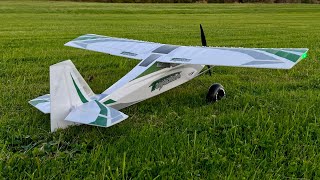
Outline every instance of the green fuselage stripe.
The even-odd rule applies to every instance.
[[[137,77],[134,79],[138,79],[139,78],[147,75],[160,70],[164,68],[159,67],[158,68],[156,63],[151,66]]]

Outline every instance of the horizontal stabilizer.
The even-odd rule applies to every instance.
[[[104,127],[108,127],[118,123],[124,120],[129,117],[127,115],[117,110],[110,107],[108,107],[96,100],[95,100],[83,104],[71,110],[71,111],[65,119],[65,120],[74,122],[79,123],[91,125]]]
[[[29,101],[29,105],[30,104],[35,107],[42,112],[46,114],[50,113],[50,94],[46,94],[46,95],[41,96]]]

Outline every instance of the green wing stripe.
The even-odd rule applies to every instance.
[[[83,35],[85,36],[81,36],[73,40],[73,41],[78,40],[76,41],[81,40],[88,40],[101,38],[102,37],[91,35]]]
[[[299,60],[300,56],[292,53],[285,52],[280,50],[272,49],[257,49],[259,50],[267,52],[278,56],[289,60],[293,62],[297,62],[295,61]]]
[[[283,49],[283,50],[295,52],[301,53],[305,53],[307,51],[304,49]]]
[[[105,127],[106,125],[107,127],[107,118],[99,116],[98,116],[96,120],[90,123],[92,125],[96,125]]]
[[[99,102],[100,101],[95,100],[95,101],[99,107],[100,109],[100,113],[98,113],[106,116],[107,116],[108,112],[108,110],[104,105]]]
[[[70,73],[72,80],[77,92],[79,97],[83,103],[89,102],[88,101],[84,96],[79,88],[75,82],[73,77],[71,73]]]

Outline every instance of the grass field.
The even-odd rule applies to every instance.
[[[289,179],[299,178],[312,179],[320,176],[320,95],[320,65],[318,60],[320,56],[320,6],[296,4],[209,4],[116,4],[31,1],[0,1],[0,153],[0,177],[6,179],[28,178],[33,179],[167,179],[248,179]],[[122,110],[131,117],[124,122],[107,129],[88,126],[78,126],[50,133],[49,115],[44,115],[27,103],[31,99],[49,92],[49,66],[66,59],[72,60],[86,80],[91,79],[89,84],[96,93],[100,93],[124,75],[139,62],[137,61],[66,47],[63,44],[82,34],[90,33],[165,43],[188,45],[200,45],[199,24],[204,26],[208,44],[214,46],[259,47],[305,47],[310,49],[308,57],[290,70],[278,70],[218,67],[213,68],[213,77],[207,76],[199,77],[166,93]],[[206,105],[205,98],[208,87],[215,82],[223,84],[227,91],[227,98],[215,104]]]

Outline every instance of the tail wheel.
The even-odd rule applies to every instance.
[[[211,103],[221,100],[225,95],[226,94],[224,88],[221,84],[216,83],[212,85],[210,86],[212,87],[210,87],[206,97],[207,102]]]

